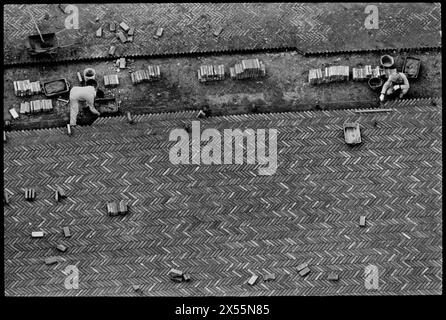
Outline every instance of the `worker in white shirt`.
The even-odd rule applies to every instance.
[[[79,101],[85,101],[86,105],[91,111],[93,114],[100,115],[99,111],[94,107],[94,103],[96,96],[96,88],[93,86],[78,87],[76,86],[71,89],[70,94],[70,125],[75,126],[77,121],[77,117],[79,110]]]
[[[410,87],[409,82],[406,75],[403,73],[397,73],[389,76],[389,78],[385,83],[382,88],[380,97],[380,101],[384,101],[385,97],[385,95],[391,95],[398,91],[400,91],[399,98],[402,98],[408,91]]]

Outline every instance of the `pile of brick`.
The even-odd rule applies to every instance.
[[[104,78],[104,83],[105,87],[115,87],[119,85],[119,79],[117,74],[112,74],[114,75],[105,75]]]
[[[157,81],[161,79],[160,67],[158,66],[148,66],[148,68],[144,70],[139,70],[132,73],[131,74],[132,83],[134,84],[138,84],[144,82]]]
[[[243,60],[239,63],[236,63],[235,66],[230,68],[230,75],[232,79],[251,79],[266,76],[266,71],[264,63],[258,59],[246,59],[248,60]]]
[[[224,80],[225,76],[225,70],[224,65],[202,65],[198,70],[198,78],[200,82],[215,81],[217,81]]]
[[[126,202],[124,201],[121,201],[117,202],[113,202],[107,203],[107,211],[110,216],[125,215],[128,213],[128,207]]]
[[[182,271],[174,269],[171,269],[168,274],[171,280],[175,282],[189,282],[191,279],[189,275],[190,274],[184,273]]]
[[[309,74],[309,84],[315,84],[335,82],[348,81],[349,79],[349,74],[350,70],[349,66],[331,66],[324,69],[325,70],[317,69],[310,69]]]
[[[38,100],[27,102],[22,102],[20,106],[20,111],[18,111],[22,114],[26,114],[44,112],[49,112],[54,109],[53,108],[52,101],[51,99],[46,99],[42,100]]]
[[[15,81],[13,82],[14,86],[14,91],[15,95],[20,97],[29,96],[41,93],[42,92],[42,88],[40,82],[40,81],[31,82],[28,80],[24,80],[22,81]]]

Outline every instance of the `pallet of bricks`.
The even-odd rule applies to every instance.
[[[13,82],[15,95],[20,97],[29,96],[37,94],[39,94],[42,92],[42,88],[40,82],[40,81],[31,82],[28,80],[24,80],[20,81],[15,81]]]
[[[249,59],[247,60],[243,60],[239,63],[236,63],[235,66],[230,68],[230,75],[232,79],[251,79],[260,77],[264,77],[266,75],[266,71],[264,63],[258,59]]]
[[[26,114],[44,112],[49,112],[54,109],[53,108],[52,101],[51,99],[46,99],[42,100],[38,100],[27,102],[22,102],[20,108],[20,113],[22,114]]]
[[[309,84],[316,84],[336,82],[347,81],[349,80],[349,66],[330,66],[332,67],[327,67],[323,70],[319,69],[309,69]]]
[[[198,78],[200,82],[217,81],[224,80],[225,76],[225,74],[224,65],[202,65],[198,70]]]
[[[158,66],[148,66],[148,68],[143,70],[139,70],[132,73],[131,74],[132,83],[135,85],[140,83],[145,82],[157,81],[161,79],[160,67]]]

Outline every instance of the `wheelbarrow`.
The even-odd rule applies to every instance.
[[[59,48],[58,43],[57,37],[56,37],[55,33],[47,33],[45,34],[40,34],[28,36],[28,37],[25,41],[25,45],[28,51],[31,56],[43,56],[47,55],[53,58],[56,56]]]

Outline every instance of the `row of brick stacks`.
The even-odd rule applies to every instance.
[[[22,114],[26,114],[44,112],[49,112],[53,110],[52,100],[50,99],[46,99],[42,100],[38,100],[27,102],[22,102],[20,106],[20,111],[18,111]]]
[[[198,78],[200,82],[215,81],[219,81],[224,80],[225,76],[225,70],[224,65],[202,65],[198,70]]]
[[[157,81],[161,79],[161,75],[160,68],[159,66],[148,66],[148,68],[143,70],[138,70],[132,73],[131,74],[132,83],[134,84],[138,84],[144,82],[146,82]]]
[[[239,80],[244,79],[250,79],[262,77],[266,76],[266,69],[264,63],[258,59],[247,59],[235,64],[234,67],[230,67],[230,74],[231,78]]]
[[[15,81],[13,82],[15,95],[21,97],[27,96],[31,96],[36,94],[40,94],[42,91],[42,87],[39,81],[31,82],[29,81],[31,80],[23,80],[21,81]]]
[[[309,76],[308,80],[310,84],[318,84],[334,82],[346,81],[350,80],[350,74],[348,66],[331,66],[324,69],[309,69]],[[397,72],[396,68],[381,68],[377,66],[373,68],[371,65],[367,65],[360,67],[352,68],[351,77],[352,81],[364,81],[376,77],[381,77],[388,78],[391,74],[395,74]]]

